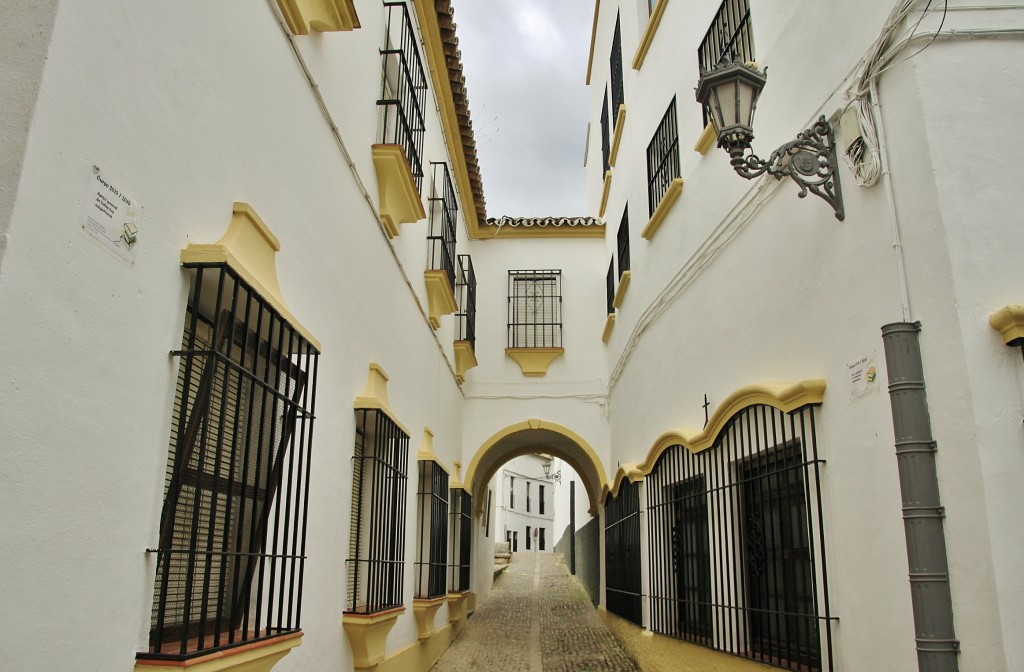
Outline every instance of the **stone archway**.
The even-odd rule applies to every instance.
[[[491,479],[503,464],[516,457],[527,454],[542,452],[558,457],[570,465],[580,477],[588,494],[591,515],[597,515],[598,504],[608,487],[605,469],[596,452],[585,439],[567,428],[558,424],[537,419],[531,419],[507,427],[497,432],[481,445],[474,455],[467,469],[464,481],[466,487],[475,498],[477,515],[483,513],[485,498],[476,496],[478,491],[484,492]]]

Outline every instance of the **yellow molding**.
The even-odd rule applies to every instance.
[[[615,127],[609,157],[609,166],[614,167],[616,162],[617,156],[626,119],[626,104],[620,104],[615,123]]]
[[[455,638],[456,633],[450,624],[446,623],[442,627],[435,629],[429,639],[417,641],[387,656],[376,668],[373,672],[428,672]],[[438,599],[444,601],[444,597]]]
[[[428,298],[429,322],[432,328],[436,330],[440,327],[440,317],[455,313],[459,308],[446,271],[429,269],[424,272],[424,277]]]
[[[453,460],[453,473],[450,478],[449,485],[449,489],[456,489],[465,488],[461,477],[461,470],[462,464],[460,460]]]
[[[642,66],[662,19],[664,12],[669,0],[659,0],[649,19],[643,35],[640,41],[632,62],[632,69],[639,70]]]
[[[414,178],[403,148],[395,144],[374,144],[371,149],[378,182],[379,209],[382,223],[390,239],[399,236],[399,224],[416,222],[426,217],[421,198],[417,190]]]
[[[669,186],[648,223],[640,234],[644,239],[651,240],[657,232],[672,207],[681,194],[683,188],[684,182],[682,178],[675,178]]]
[[[645,475],[636,463],[626,463],[620,465],[617,469],[610,486],[609,492],[613,497],[617,497],[620,488],[623,481],[627,479],[632,483],[642,481]]]
[[[356,11],[353,0],[276,0],[290,31],[296,35],[308,35],[311,29],[319,32],[348,31],[361,27]]]
[[[460,384],[465,383],[465,374],[470,368],[475,368],[478,364],[473,345],[468,341],[461,340],[454,342],[454,349],[456,369],[456,378]]]
[[[449,622],[455,624],[466,620],[467,616],[467,599],[468,591],[464,592],[449,592],[447,597],[449,608]]]
[[[713,120],[709,120],[694,146],[694,150],[704,156],[715,144],[718,137],[718,133]]]
[[[417,625],[418,639],[421,641],[429,639],[436,631],[434,625],[435,616],[440,607],[446,603],[446,596],[443,595],[439,597],[430,599],[422,598],[415,598],[413,601],[413,610]]]
[[[344,613],[342,620],[343,628],[348,637],[349,643],[353,653],[353,665],[355,669],[373,668],[384,660],[387,636],[399,617],[405,610],[404,605],[390,610],[368,615],[353,613]]]
[[[413,0],[431,78],[439,107],[439,114],[447,144],[450,148],[449,157],[457,188],[457,192],[469,238],[476,239],[480,237],[480,224],[477,215],[462,138],[461,129],[456,112],[452,87],[435,7],[433,0]]]
[[[253,290],[276,309],[283,320],[296,329],[318,352],[321,348],[320,343],[294,316],[285,302],[278,281],[276,266],[276,254],[280,249],[280,242],[249,204],[236,201],[233,205],[231,221],[226,231],[217,243],[211,244],[191,243],[179,252],[181,265],[206,264],[226,264],[251,286]]]
[[[528,227],[498,226],[488,224],[480,227],[481,237],[485,239],[502,238],[604,238],[606,228],[605,224],[595,224],[587,226],[532,226]]]
[[[546,451],[566,461],[581,478],[589,498],[591,515],[597,515],[598,497],[608,486],[602,462],[594,449],[583,437],[564,426],[537,418],[530,419],[508,426],[494,434],[483,443],[474,455],[467,470],[466,482],[471,494],[479,482],[481,488],[486,488],[492,477],[502,465],[496,464],[482,474],[479,473],[482,460],[493,447],[505,439],[521,431],[543,429],[564,436],[581,449],[584,460],[576,459],[580,456],[567,453]],[[537,447],[527,446],[515,451],[508,452],[507,458],[512,459],[520,455],[537,453]],[[483,515],[486,497],[475,497],[476,515]],[[587,476],[589,466],[597,477],[597,483],[591,483]]]
[[[616,315],[613,313],[609,313],[607,316],[606,323],[602,335],[602,342],[607,343],[610,338],[610,336],[616,321]]]
[[[564,354],[564,348],[506,348],[505,353],[519,365],[524,376],[533,377],[544,376],[551,363],[558,357]]]
[[[590,45],[589,50],[587,70],[585,83],[589,85],[591,80],[591,76],[596,38],[600,5],[600,0],[596,0],[595,4]]]
[[[602,196],[599,211],[599,216],[603,217],[605,212],[610,191],[612,176],[612,171],[608,170],[605,175],[603,186]]]
[[[631,276],[631,270],[626,270],[620,275],[619,284],[616,290],[613,301],[613,305],[616,309],[620,308],[624,300],[625,295],[630,284]]]
[[[826,387],[825,379],[808,379],[799,382],[771,381],[745,386],[733,392],[715,409],[704,429],[685,428],[667,431],[655,441],[646,458],[638,467],[645,475],[650,474],[660,455],[671,446],[682,445],[695,454],[710,448],[731,418],[746,408],[754,405],[767,404],[788,413],[807,405],[822,403]]]
[[[1007,345],[1016,345],[1021,343],[1024,338],[1024,305],[1006,305],[989,317],[989,324],[999,332]]]
[[[273,666],[293,649],[301,644],[303,634],[300,632],[242,645],[184,661],[150,660],[137,660],[133,672],[168,672],[174,669],[186,669],[190,672],[269,672]]]
[[[417,461],[428,461],[433,462],[439,467],[447,473],[450,473],[448,468],[443,464],[434,451],[433,442],[434,434],[430,428],[425,426],[422,441],[417,453]]]
[[[387,388],[389,378],[381,366],[372,361],[369,365],[369,371],[366,386],[363,391],[354,401],[353,409],[376,409],[385,413],[407,436],[411,436],[410,432],[398,419],[389,402]]]

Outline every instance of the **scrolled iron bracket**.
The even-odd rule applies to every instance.
[[[812,127],[799,133],[796,139],[781,146],[773,152],[767,162],[754,154],[744,157],[744,152],[749,143],[723,143],[729,152],[734,170],[744,178],[751,179],[767,173],[779,180],[789,176],[800,188],[799,198],[804,198],[809,191],[827,202],[834,210],[836,219],[843,221],[845,216],[838,173],[838,167],[833,129],[823,115]]]

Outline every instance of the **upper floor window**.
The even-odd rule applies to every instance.
[[[610,153],[611,149],[610,130],[608,111],[608,92],[607,87],[602,98],[601,127],[602,137],[601,135],[602,146],[603,168],[604,172],[608,171],[610,167]]]
[[[615,268],[615,260],[614,257],[610,260],[606,278],[606,300],[607,312],[609,315],[615,312],[614,302],[616,281]]]
[[[526,485],[526,511],[528,514],[531,510],[531,484],[528,480],[525,485]]]
[[[421,189],[423,174],[423,145],[425,130],[424,118],[427,83],[407,5],[403,2],[385,2],[384,6],[387,14],[385,43],[381,51],[383,72],[380,97],[377,102],[380,114],[381,142],[385,144],[396,144],[403,147],[418,193]]]
[[[444,271],[453,294],[456,284],[456,256],[455,258],[458,205],[448,166],[445,162],[431,163],[433,175],[431,194],[429,198],[430,204],[430,226],[428,238],[429,269]]]
[[[408,462],[409,438],[399,425],[380,409],[356,409],[356,439],[353,460],[352,517],[351,521],[346,611],[366,614],[379,612],[402,605],[405,550],[407,468]]]
[[[477,283],[470,255],[458,255],[458,272],[456,278],[456,296],[460,311],[456,315],[456,340],[467,341],[471,346],[475,346],[475,332],[476,298]]]
[[[678,129],[675,96],[671,102],[658,127],[647,149],[648,192],[649,202],[649,214],[652,216],[672,182],[680,176],[680,161],[678,145]]]
[[[509,305],[508,340],[508,348],[562,348],[561,287],[561,270],[514,270],[508,272],[509,276],[508,301]]]
[[[538,511],[540,515],[544,515],[545,511],[545,501],[544,497],[545,493],[545,489],[544,485],[539,485],[538,502]]]
[[[300,629],[299,584],[290,577],[302,575],[305,555],[304,503],[307,497],[318,350],[227,264],[186,263],[194,272],[187,306],[181,350],[172,353],[179,361],[170,436],[152,612],[149,652],[139,657],[182,659]]]
[[[621,41],[620,20],[617,15],[610,57],[611,111],[613,125],[617,116],[620,105],[624,104],[623,65]]]
[[[514,510],[515,486],[515,478],[510,476],[509,483],[509,508]]]
[[[628,208],[624,208],[622,218],[617,233],[617,242],[618,270],[619,278],[624,273],[630,270],[629,224],[628,219]]]
[[[710,70],[723,60],[743,63],[755,60],[753,37],[749,17],[750,9],[748,0],[723,0],[698,50],[698,62],[700,73]],[[704,120],[705,126],[711,118],[705,108]]]

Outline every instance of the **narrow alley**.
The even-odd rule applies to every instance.
[[[600,621],[585,592],[569,574],[556,553],[514,553],[511,564],[495,581],[493,589],[478,607],[463,632],[432,668],[433,672],[477,672],[481,670],[501,670],[505,672],[632,672],[640,670],[608,629]]]

